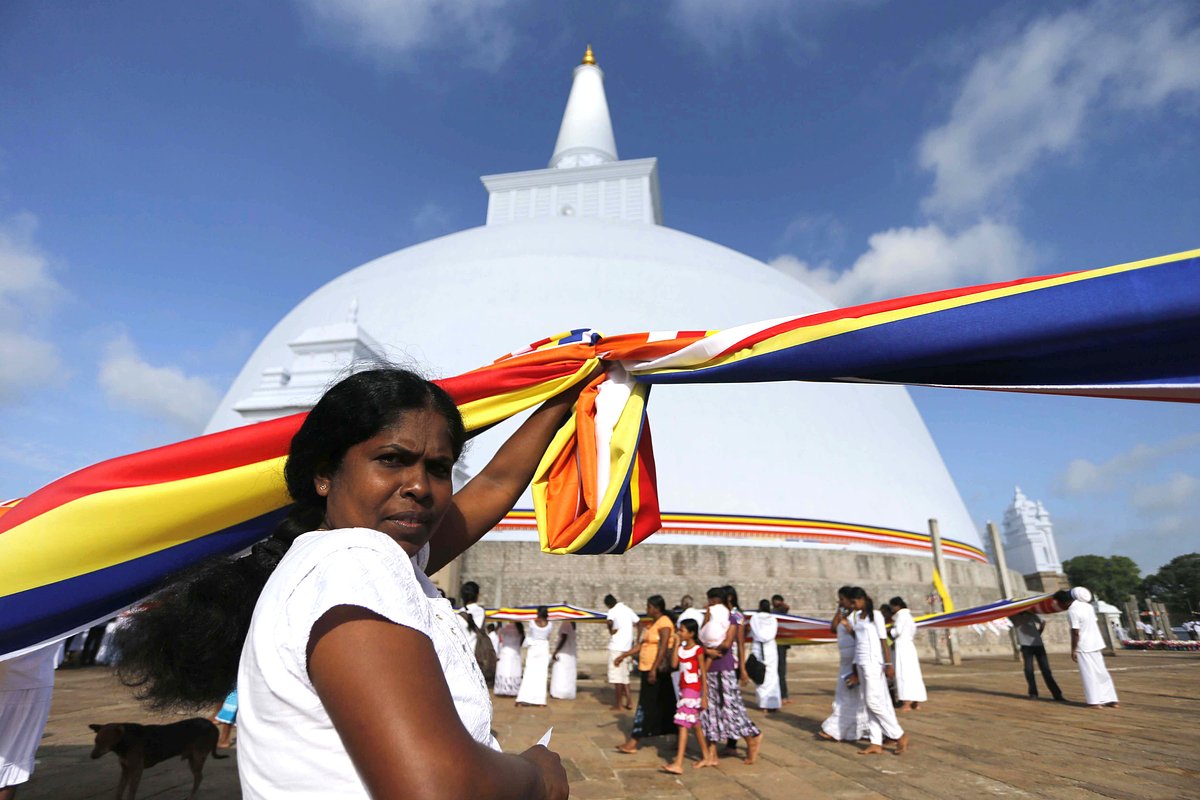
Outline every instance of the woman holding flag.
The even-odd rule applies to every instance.
[[[122,631],[120,675],[157,708],[205,705],[221,699],[236,679],[240,692],[239,773],[245,798],[292,796],[351,798],[408,796],[420,785],[428,796],[492,798],[566,798],[569,788],[559,756],[538,745],[519,755],[502,754],[491,732],[491,704],[486,685],[450,605],[427,578],[481,538],[516,502],[578,393],[569,390],[536,410],[476,477],[455,495],[450,475],[467,439],[461,416],[446,391],[406,370],[378,369],[357,373],[332,387],[313,408],[291,442],[284,476],[295,506],[271,536],[239,560],[219,559],[170,584]]]

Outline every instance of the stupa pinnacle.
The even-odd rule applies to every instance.
[[[595,165],[619,160],[603,82],[603,73],[599,67],[589,43],[581,64],[574,69],[572,86],[567,102],[550,166],[554,168],[566,168]]]

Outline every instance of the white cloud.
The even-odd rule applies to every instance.
[[[1200,433],[1190,433],[1153,446],[1140,444],[1101,463],[1096,463],[1086,459],[1073,459],[1056,481],[1056,488],[1059,493],[1069,495],[1086,494],[1111,491],[1121,479],[1166,458],[1195,448],[1200,447]],[[1152,489],[1150,497],[1155,496]]]
[[[869,248],[847,270],[839,271],[829,263],[812,265],[791,255],[779,256],[770,265],[797,278],[838,305],[846,306],[871,300],[1009,279],[1029,273],[1035,261],[1033,250],[1016,229],[1009,225],[984,220],[958,233],[949,233],[936,224],[919,227],[900,227],[873,234],[868,241]]]
[[[505,17],[515,4],[501,0],[297,0],[311,29],[321,37],[350,48],[382,65],[411,67],[420,53],[453,45],[460,64],[491,70],[498,69],[512,53],[516,43],[516,31]]]
[[[413,229],[420,235],[439,235],[450,230],[452,223],[449,212],[438,204],[431,201],[426,203],[413,215],[412,222]]]
[[[30,389],[55,384],[62,375],[60,359],[56,347],[49,342],[11,330],[0,330],[0,385],[0,401],[13,399]]]
[[[22,213],[0,221],[0,366],[0,402],[12,400],[28,390],[54,384],[62,375],[60,359],[55,345],[29,331],[30,321],[46,316],[61,293],[61,288],[51,275],[48,256],[33,242],[38,219],[32,214]]]
[[[1200,494],[1200,480],[1184,473],[1176,472],[1164,484],[1141,486],[1135,489],[1132,497],[1134,506],[1144,512],[1176,511],[1187,505]]]
[[[143,413],[191,429],[199,429],[208,421],[220,398],[218,391],[205,379],[187,375],[175,366],[154,366],[142,360],[131,340],[123,335],[110,342],[100,366],[99,383],[111,404]]]
[[[1004,191],[1048,156],[1073,154],[1083,143],[1089,129],[1108,114],[1151,111],[1181,93],[1200,91],[1200,29],[1191,4],[1103,2],[1032,21],[1017,38],[983,53],[970,68],[945,124],[927,133],[919,147],[920,164],[934,173],[934,188],[923,204],[927,213],[955,215],[989,209]]]
[[[810,47],[814,43],[806,35],[808,28],[823,16],[859,6],[872,5],[878,0],[807,0],[803,2],[787,0],[671,0],[666,9],[667,19],[675,28],[713,54],[735,46],[752,53],[762,36],[783,34],[794,42]]]

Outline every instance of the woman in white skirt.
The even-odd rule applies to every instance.
[[[750,617],[750,627],[753,638],[752,653],[765,666],[765,676],[762,684],[757,686],[756,693],[759,708],[770,713],[778,710],[781,705],[781,694],[778,670],[778,650],[776,642],[778,627],[778,621],[772,612],[769,600],[764,599],[760,601],[758,612]]]
[[[577,663],[576,632],[574,621],[566,620],[559,624],[559,640],[552,657],[553,663],[550,682],[550,696],[556,699],[576,699]]]
[[[525,637],[523,627],[520,623],[504,622],[499,629],[499,643],[497,665],[494,683],[494,695],[499,696],[517,696],[522,682],[521,647]]]
[[[1105,644],[1098,625],[1096,612],[1091,604],[1093,597],[1089,589],[1082,587],[1075,587],[1068,592],[1064,590],[1056,593],[1055,598],[1062,606],[1066,607],[1071,631],[1071,657],[1078,665],[1086,703],[1092,708],[1119,707],[1118,698],[1113,681],[1105,666],[1102,653]]]
[[[550,659],[549,642],[552,627],[548,619],[548,610],[546,606],[538,606],[537,617],[530,626],[523,646],[527,649],[524,670],[519,691],[516,700],[517,706],[545,706],[547,701],[547,683]]]
[[[858,690],[849,686],[847,680],[854,672],[856,641],[849,618],[852,610],[850,596],[853,587],[843,586],[838,591],[837,599],[838,605],[831,623],[831,631],[836,632],[839,655],[839,668],[831,714],[823,722],[817,737],[827,740],[855,742],[868,735],[869,729],[866,713]]]
[[[884,752],[882,745],[884,737],[896,741],[896,754],[906,752],[909,738],[898,723],[886,682],[892,671],[887,656],[886,634],[882,614],[874,609],[873,601],[861,587],[854,587],[849,595],[855,611],[850,618],[855,638],[855,671],[847,681],[848,686],[859,686],[867,714],[870,745],[864,750],[859,751],[859,755],[871,755]]]
[[[913,617],[904,600],[900,597],[895,597],[887,602],[893,610],[892,630],[896,691],[900,711],[915,710],[919,703],[927,701],[927,694],[915,644],[915,637],[917,630]]]
[[[49,716],[52,695],[58,646],[57,643],[0,662],[0,799],[14,797],[17,785],[28,781],[34,769],[36,752]]]

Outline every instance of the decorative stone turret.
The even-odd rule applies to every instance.
[[[1066,584],[1062,575],[1062,565],[1058,555],[1048,511],[1040,501],[1034,501],[1026,497],[1019,487],[1015,487],[1013,502],[1005,512],[1003,525],[1005,554],[1010,568],[1023,574],[1030,589],[1052,591]]]
[[[295,355],[289,366],[272,366],[263,370],[261,381],[251,394],[232,407],[249,422],[258,422],[310,409],[330,385],[368,363],[385,361],[384,348],[358,325],[358,298],[352,301],[346,322],[308,328],[287,344]]]

